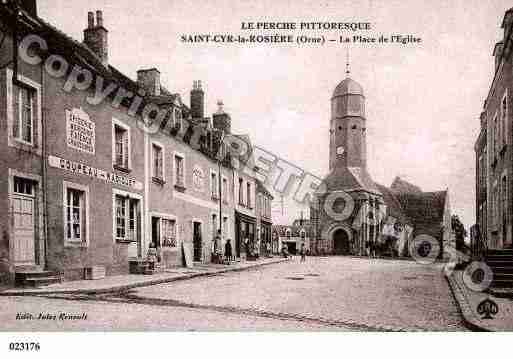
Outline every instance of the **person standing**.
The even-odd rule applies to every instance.
[[[300,253],[301,257],[300,262],[305,262],[306,258],[306,252],[305,245],[304,242],[301,246]]]
[[[225,255],[229,262],[230,261],[232,260],[232,248],[230,239],[227,239],[227,241],[225,245]]]

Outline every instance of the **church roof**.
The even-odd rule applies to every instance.
[[[421,188],[400,178],[398,175],[394,180],[390,188],[394,191],[402,193],[422,193],[422,192]]]
[[[386,207],[386,215],[397,219],[399,222],[411,224],[412,222],[407,216],[402,206],[395,193],[389,188],[378,183],[375,184],[383,195],[383,199],[385,203]]]
[[[347,95],[359,95],[363,96],[364,95],[362,86],[357,82],[348,77],[342,81],[338,84],[333,93],[333,97],[335,97]]]
[[[362,190],[379,194],[380,192],[376,185],[366,170],[358,167],[337,167],[330,172],[324,179],[320,188],[327,191],[332,191],[343,190],[347,191],[354,190]]]
[[[422,192],[418,193],[406,192],[396,192],[395,195],[404,210],[405,214],[410,218],[414,225],[416,235],[421,234],[428,234],[434,237],[439,237],[442,229],[444,218],[444,214],[447,197],[447,191],[438,191],[434,192]]]

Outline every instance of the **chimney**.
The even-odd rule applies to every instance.
[[[103,16],[102,11],[97,10],[96,13],[96,25],[95,22],[95,16],[93,12],[88,12],[88,27],[84,31],[84,44],[88,46],[97,56],[100,59],[104,66],[108,67],[108,33],[107,29],[103,25]]]
[[[19,2],[21,7],[31,16],[35,18],[37,18],[37,0],[22,0]]]
[[[204,93],[202,89],[201,80],[193,81],[193,88],[190,93],[190,107],[191,111],[192,119],[204,119]]]
[[[497,71],[498,67],[499,67],[503,51],[503,43],[502,41],[497,43],[496,44],[494,48],[493,55],[495,58],[495,71]]]
[[[149,69],[142,69],[137,71],[137,82],[140,87],[144,88],[147,95],[155,96],[159,96],[161,94],[160,71],[154,67]]]
[[[216,129],[224,131],[225,134],[230,134],[231,132],[231,118],[229,114],[225,112],[223,106],[224,106],[223,102],[219,100],[217,103],[218,107],[218,108],[217,112],[212,115],[213,127]]]

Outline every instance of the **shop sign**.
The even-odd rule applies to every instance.
[[[103,181],[136,189],[137,190],[142,190],[144,184],[132,178],[120,175],[83,164],[75,161],[69,160],[54,156],[48,156],[48,162],[51,167],[58,168],[74,174],[86,176]]]

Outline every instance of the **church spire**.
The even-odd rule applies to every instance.
[[[349,47],[347,47],[346,50],[346,77],[349,77],[350,72],[350,68],[349,53]]]

